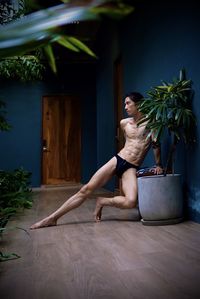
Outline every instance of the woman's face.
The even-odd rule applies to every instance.
[[[125,106],[125,110],[129,116],[133,116],[134,115],[138,112],[136,103],[132,101],[129,97],[126,97],[125,100],[125,104],[124,102]]]

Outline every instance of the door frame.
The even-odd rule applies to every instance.
[[[114,62],[113,67],[114,80],[113,84],[114,90],[114,94],[115,124],[115,143],[116,153],[120,151],[124,144],[124,137],[120,127],[120,121],[123,117],[123,104],[122,100],[123,96],[123,72],[122,55],[120,54],[116,59]],[[116,192],[122,193],[121,179],[116,178],[115,188]]]
[[[124,117],[123,114],[123,104],[122,100],[123,96],[123,71],[122,58],[121,53],[114,62],[114,93],[115,121],[115,129],[116,147],[116,151],[118,151],[122,148],[124,141],[123,135],[120,129],[120,120]]]

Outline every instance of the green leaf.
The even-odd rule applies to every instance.
[[[168,84],[165,83],[165,85],[157,86],[155,88],[156,90],[167,91],[168,91]]]
[[[183,109],[178,109],[175,115],[175,120],[177,121],[180,117],[182,110]]]
[[[73,51],[78,52],[79,52],[79,49],[76,47],[70,42],[69,41],[67,37],[63,36],[59,37],[56,41],[56,42],[65,47]]]
[[[82,42],[76,38],[74,37],[66,37],[68,38],[66,39],[78,48],[85,52],[89,55],[96,58],[96,56],[92,50]]]
[[[44,50],[45,52],[50,66],[51,66],[52,71],[55,73],[57,72],[56,64],[55,59],[53,52],[52,46],[50,44],[46,46],[45,45]]]
[[[153,138],[153,140],[157,142],[158,140],[159,142],[160,138],[163,128],[162,125],[160,125],[155,132]]]
[[[20,258],[20,256],[15,253],[8,253],[6,254],[2,252],[0,252],[0,262],[7,261],[7,260],[11,260]]]
[[[157,108],[156,116],[156,120],[159,120],[162,115],[161,113],[161,109],[159,108]]]
[[[180,140],[180,135],[178,131],[174,130],[173,132],[177,139]]]
[[[149,118],[145,116],[141,118],[139,122],[138,120],[138,126],[142,125],[143,123],[148,122]]]
[[[111,17],[111,18],[120,19],[125,16],[133,12],[134,11],[134,7],[130,5],[123,3],[117,3],[117,0],[114,6],[111,2],[104,6],[100,6],[92,8],[91,11],[92,12],[95,14],[105,15]],[[103,2],[107,2],[109,1],[105,1]]]
[[[147,140],[152,137],[153,133],[153,131],[151,129],[150,131],[147,135],[146,140]]]

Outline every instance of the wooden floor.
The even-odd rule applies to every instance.
[[[115,208],[105,208],[102,223],[93,222],[93,212],[95,205],[94,197],[105,194],[100,190],[79,208],[62,217],[56,227],[45,228],[28,232],[30,235],[21,230],[15,230],[5,233],[1,243],[4,252],[14,252],[20,255],[20,259],[0,263],[0,299],[7,299],[117,299],[200,299],[200,224],[189,221],[174,225],[156,227],[143,225],[137,219],[137,210],[119,210]],[[39,191],[34,193],[34,204],[32,210],[28,210],[11,221],[8,226],[16,226],[26,229],[33,223],[50,213],[64,201],[67,195],[73,194],[76,190],[76,186],[72,187]]]

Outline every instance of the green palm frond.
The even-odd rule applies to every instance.
[[[147,97],[141,102],[139,106],[139,110],[147,117],[148,121],[148,128],[153,129],[154,135],[159,139],[161,138],[165,128],[170,132],[173,132],[178,140],[182,139],[186,142],[188,141],[186,131],[188,131],[191,126],[196,124],[196,119],[194,114],[191,108],[191,102],[192,88],[191,90],[192,80],[184,80],[183,71],[180,71],[180,75],[179,79],[175,79],[171,82],[162,82],[162,84],[151,88],[147,93]],[[145,116],[140,122],[140,124],[145,123]]]
[[[46,43],[53,42],[55,38],[55,34],[60,33],[60,32],[64,25],[68,25],[78,21],[79,22],[99,19],[100,11],[101,11],[99,6],[104,4],[108,1],[93,1],[92,3],[73,7],[66,4],[62,4],[35,12],[17,20],[13,21],[1,27],[4,29],[0,31],[0,58],[7,57],[14,55],[18,55],[45,45]],[[130,13],[133,9],[133,7],[120,4],[114,8],[116,8],[120,15],[124,16]],[[104,10],[108,15],[112,16],[113,7],[105,6]],[[79,44],[79,48],[85,51],[87,49],[82,46],[84,45]]]
[[[77,5],[73,6],[73,2],[62,4],[35,12],[27,15],[19,19],[10,22],[4,25],[0,29],[0,59],[15,56],[20,56],[40,48],[45,48],[45,52],[47,55],[49,63],[53,71],[56,72],[55,58],[53,54],[53,50],[50,44],[56,42],[68,49],[76,52],[83,51],[92,57],[96,58],[95,54],[85,43],[74,36],[67,36],[65,32],[65,26],[78,22],[81,27],[81,22],[93,20],[100,20],[100,15],[105,15],[112,17],[116,16],[123,17],[129,14],[133,11],[133,7],[129,5],[124,4],[123,1],[113,1],[112,5],[107,3],[111,1],[99,0],[90,3]]]
[[[81,7],[69,8],[64,4],[54,7],[46,9],[30,14],[23,18],[9,23],[9,24],[3,26],[3,30],[0,31],[0,58],[7,57],[14,55],[19,55],[35,49],[51,42],[55,42],[55,34],[59,32],[61,27],[67,24],[70,24],[76,21],[93,20],[98,17],[90,12],[90,7]]]

